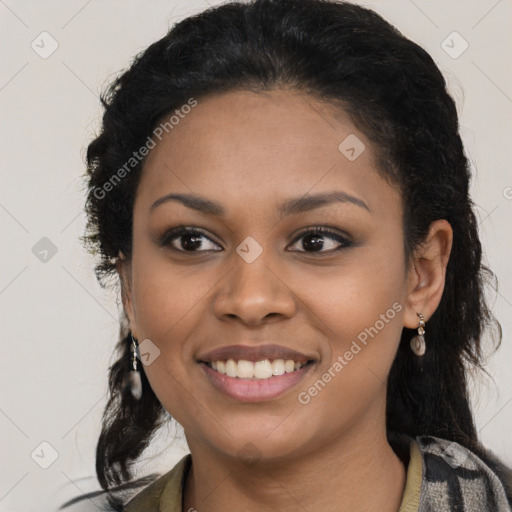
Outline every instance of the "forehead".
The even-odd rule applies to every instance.
[[[336,188],[352,194],[362,196],[367,203],[376,206],[390,201],[396,203],[397,193],[377,172],[374,149],[364,134],[358,130],[348,115],[339,107],[296,91],[275,90],[266,92],[234,91],[198,99],[197,105],[184,114],[147,156],[136,202],[145,204],[173,191],[203,195],[227,204],[242,200],[244,205],[267,207],[275,199],[326,191]]]

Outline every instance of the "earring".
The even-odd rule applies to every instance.
[[[128,382],[129,382],[130,390],[132,395],[136,400],[140,400],[142,393],[142,385],[140,373],[138,369],[137,358],[137,343],[132,334],[131,333],[132,343],[132,369],[129,373]]]
[[[419,319],[419,325],[417,330],[418,334],[413,337],[410,342],[411,351],[418,356],[422,356],[425,354],[426,348],[425,338],[424,337],[425,331],[424,327],[425,327],[424,317],[421,313],[417,313]]]

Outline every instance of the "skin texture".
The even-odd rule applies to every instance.
[[[160,349],[160,356],[145,368],[150,384],[165,408],[184,428],[193,459],[192,471],[185,487],[184,511],[192,507],[201,512],[227,510],[234,504],[242,511],[334,510],[397,511],[405,484],[405,468],[386,441],[385,416],[386,380],[398,346],[402,327],[417,328],[419,311],[427,321],[440,302],[453,234],[447,221],[433,222],[427,241],[414,254],[410,262],[405,261],[400,192],[378,175],[372,145],[341,109],[293,90],[278,89],[267,92],[234,91],[204,98],[148,155],[135,200],[132,256],[120,255],[118,269],[122,284],[123,301],[132,332],[139,341],[149,339]],[[294,388],[273,400],[245,404],[222,394],[211,385],[196,361],[198,355],[233,343],[255,346],[266,343],[282,344],[316,358],[316,364]],[[400,310],[306,406],[296,399],[326,372],[365,328],[372,326],[396,303]],[[282,217],[278,207],[288,199],[339,190],[363,200],[368,209],[351,202],[337,202],[309,211]],[[153,202],[169,193],[197,194],[219,203],[226,209],[223,217],[201,213],[175,201],[167,201],[150,211]],[[195,253],[183,250],[183,236],[163,246],[159,242],[165,233],[181,224],[202,229],[205,235]],[[330,235],[322,235],[323,247],[313,250],[306,232],[316,226],[328,226],[353,243],[344,246]],[[367,147],[355,161],[349,161],[337,148],[349,134],[355,134]],[[250,264],[240,257],[235,248],[248,236],[255,238],[264,252]],[[256,460],[248,464],[247,454],[252,450]]]

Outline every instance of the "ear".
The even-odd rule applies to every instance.
[[[441,300],[445,284],[446,268],[449,260],[453,238],[453,232],[449,223],[445,220],[437,220],[432,223],[425,241],[414,252],[409,264],[408,279],[408,289],[403,320],[405,327],[413,329],[417,328],[419,324],[417,313],[422,313],[426,321],[430,318],[437,308]]]
[[[116,269],[119,276],[121,287],[121,293],[122,301],[125,313],[129,321],[129,328],[135,338],[138,338],[133,305],[132,292],[131,267],[131,260],[124,255],[120,250],[119,253],[116,264]]]

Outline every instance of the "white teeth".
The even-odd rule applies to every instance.
[[[245,360],[239,360],[238,363],[238,369],[237,376],[241,378],[253,378],[254,376],[254,365],[252,362]]]
[[[269,360],[262,360],[264,361],[259,361],[254,364],[254,377],[260,379],[266,379],[272,376],[272,368],[271,364]]]
[[[237,365],[233,359],[228,359],[226,363],[226,374],[230,377],[236,377],[238,373],[238,369]]]
[[[225,374],[230,377],[236,377],[244,379],[266,379],[299,370],[305,363],[296,362],[292,360],[277,359],[272,361],[268,359],[256,362],[245,360],[239,360],[229,359],[226,361],[212,361],[211,368],[222,374]]]
[[[286,373],[290,373],[294,371],[294,368],[295,364],[293,360],[286,360],[284,366],[285,371]]]
[[[276,376],[281,375],[285,373],[284,360],[282,359],[277,359],[272,362],[272,374]]]

